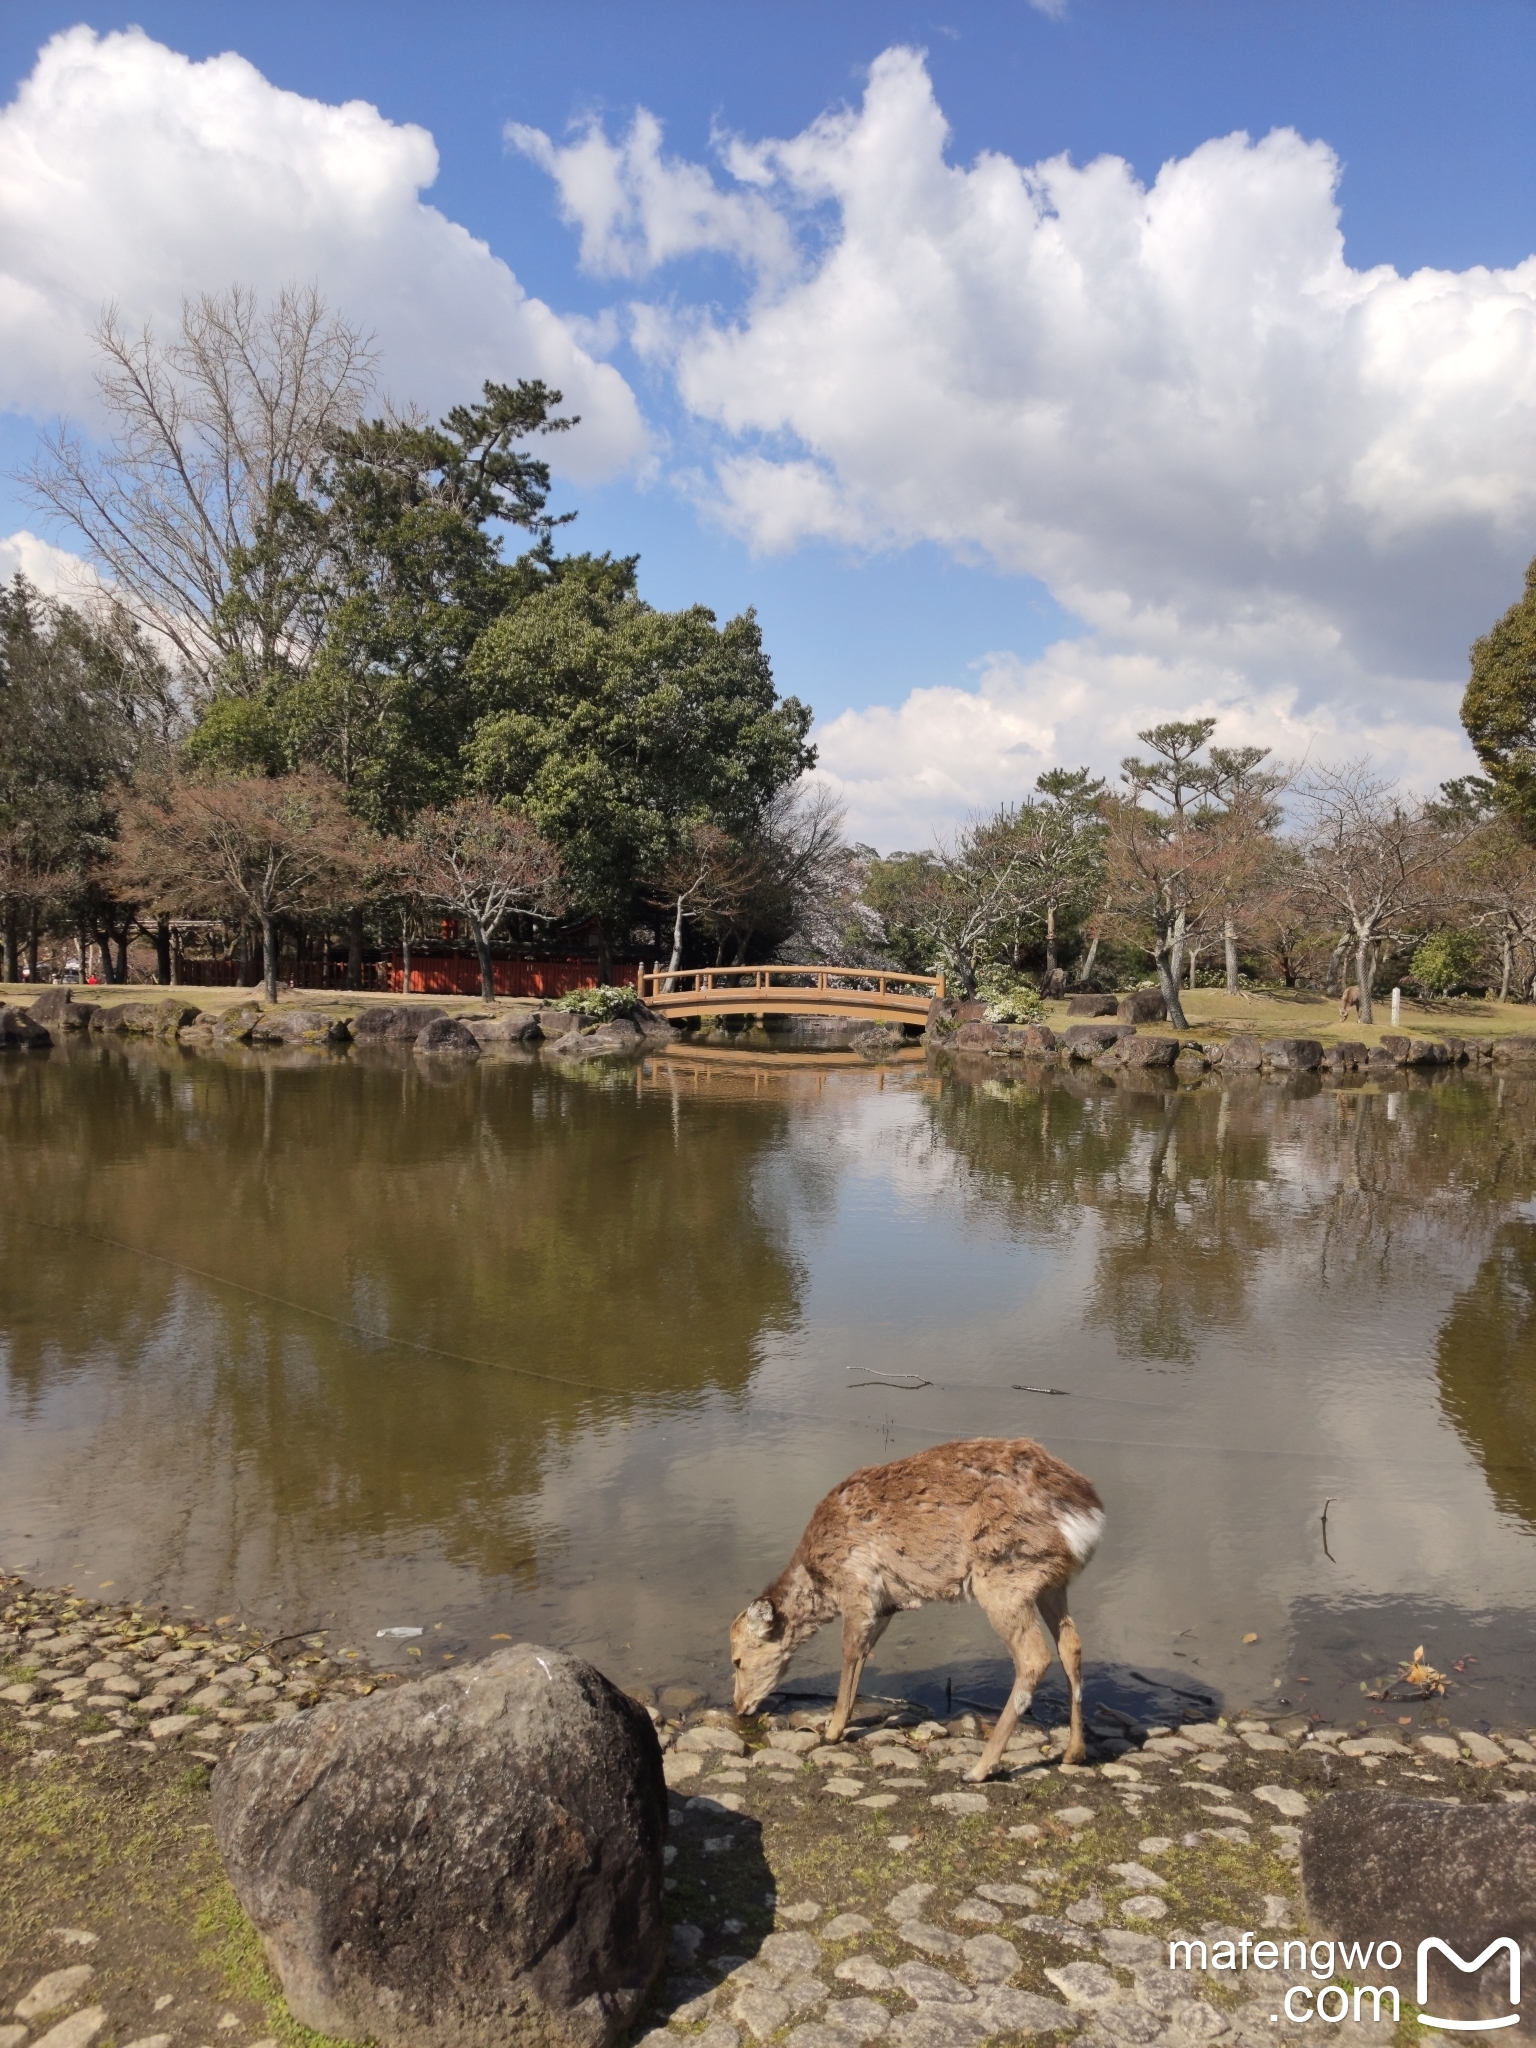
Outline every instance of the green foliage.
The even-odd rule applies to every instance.
[[[558,848],[571,890],[612,934],[627,927],[643,881],[660,872],[690,829],[705,819],[733,837],[752,838],[770,801],[815,762],[806,738],[813,714],[795,698],[779,699],[752,612],[719,625],[704,606],[673,613],[652,610],[634,592],[634,564],[604,557],[576,559],[485,631],[469,663],[478,712],[465,756],[471,782],[496,800],[519,802]]]
[[[1044,1014],[1042,1001],[1036,987],[1007,965],[990,964],[977,974],[976,996],[985,1003],[987,1020],[994,1023],[1028,1024],[1041,1021]]]
[[[1525,837],[1536,840],[1536,563],[1527,568],[1524,593],[1489,632],[1474,642],[1471,652],[1471,674],[1461,707],[1462,722],[1502,806],[1516,819]]]
[[[1441,995],[1472,978],[1479,962],[1481,947],[1478,935],[1463,931],[1448,930],[1434,933],[1414,952],[1410,972],[1420,986]]]
[[[631,1014],[639,1007],[639,999],[635,988],[604,984],[575,990],[556,1000],[551,1007],[570,1012],[599,1023],[606,1023]]]

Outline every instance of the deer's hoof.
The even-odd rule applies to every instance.
[[[964,1774],[966,1782],[978,1784],[986,1782],[991,1777],[991,1768],[979,1762]]]

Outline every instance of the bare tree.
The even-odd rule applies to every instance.
[[[1373,1023],[1372,986],[1381,946],[1388,937],[1430,917],[1445,891],[1445,862],[1468,829],[1436,815],[1425,803],[1405,800],[1391,781],[1373,775],[1365,759],[1336,768],[1320,766],[1308,772],[1297,787],[1302,863],[1298,880],[1300,895],[1336,928],[1347,933],[1354,950],[1360,1022]]]
[[[482,999],[495,1000],[490,942],[509,912],[543,920],[557,914],[567,905],[556,851],[524,815],[481,798],[465,798],[448,808],[425,811],[417,821],[414,839],[403,858],[417,895],[469,924],[480,968]]]
[[[156,787],[135,791],[124,805],[114,867],[122,890],[165,911],[226,917],[260,927],[267,1000],[277,1001],[276,924],[281,918],[320,909],[358,895],[369,865],[365,832],[344,808],[337,784],[313,771],[279,778],[170,779]]]
[[[316,640],[315,575],[326,539],[310,488],[333,436],[354,423],[371,387],[375,355],[369,339],[330,311],[315,288],[285,287],[268,306],[239,285],[184,301],[177,339],[162,342],[147,328],[133,336],[109,308],[97,329],[98,387],[112,428],[109,446],[98,455],[66,427],[47,438],[29,479],[36,499],[77,528],[131,616],[174,646],[195,692],[249,691],[276,665],[305,668]]]
[[[1507,813],[1497,812],[1485,818],[1462,846],[1456,872],[1457,892],[1464,901],[1473,924],[1488,933],[1498,944],[1500,967],[1499,1001],[1509,1001],[1518,963],[1530,963],[1522,976],[1524,999],[1536,999],[1536,851]]]
[[[1282,818],[1276,799],[1289,780],[1287,772],[1272,765],[1265,767],[1269,749],[1210,747],[1205,788],[1220,810],[1210,826],[1220,834],[1222,854],[1216,881],[1222,924],[1226,994],[1239,996],[1238,926],[1244,913],[1261,897],[1275,873],[1277,848],[1273,835]]]

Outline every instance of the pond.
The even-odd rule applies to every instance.
[[[845,1472],[960,1435],[1034,1435],[1097,1482],[1109,1513],[1107,1539],[1074,1594],[1094,1699],[1167,1719],[1202,1706],[1287,1705],[1351,1718],[1418,1644],[1453,1681],[1453,1719],[1531,1719],[1536,1690],[1536,1082],[1451,1072],[1337,1089],[1312,1080],[1133,1089],[1092,1073],[723,1054],[677,1048],[643,1062],[570,1068],[531,1055],[460,1066],[401,1055],[220,1055],[92,1042],[0,1066],[0,1563],[48,1583],[305,1631],[415,1669],[524,1637],[571,1647],[629,1686],[728,1695],[727,1622],[785,1562],[816,1499]],[[866,1672],[866,1691],[924,1702],[1001,1700],[1008,1676],[999,1646],[974,1607],[897,1617]],[[831,1630],[802,1652],[787,1683],[806,1694],[831,1687],[838,1648]]]

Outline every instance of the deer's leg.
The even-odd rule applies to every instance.
[[[1013,1686],[985,1749],[966,1777],[973,1782],[983,1782],[996,1768],[1022,1714],[1028,1711],[1036,1687],[1052,1659],[1052,1643],[1041,1622],[1033,1597],[1015,1583],[972,1581],[976,1599],[1013,1655],[1015,1670]]]
[[[1082,1715],[1081,1640],[1067,1609],[1067,1586],[1058,1584],[1042,1590],[1038,1603],[1042,1617],[1056,1639],[1056,1644],[1070,1687],[1070,1728],[1068,1749],[1062,1761],[1073,1764],[1082,1763],[1086,1755]]]
[[[855,1707],[858,1689],[865,1661],[889,1623],[890,1614],[854,1609],[844,1613],[842,1637],[842,1671],[836,1703],[823,1738],[829,1744],[840,1741]]]

